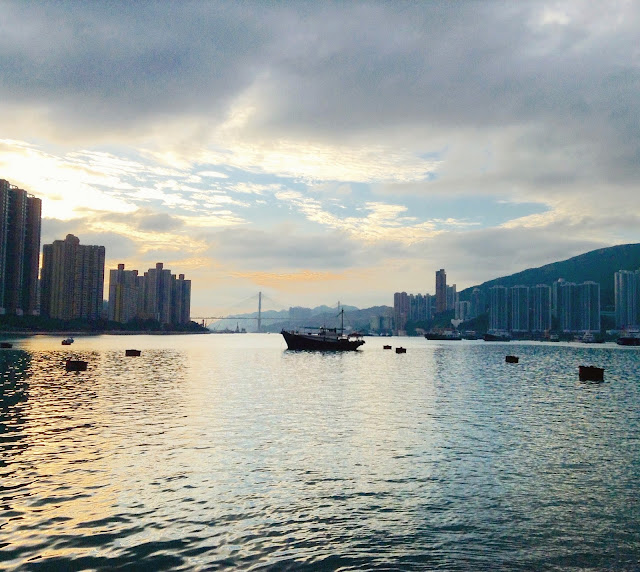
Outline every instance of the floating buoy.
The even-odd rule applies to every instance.
[[[125,351],[125,355],[128,356],[140,356],[141,354],[141,350],[132,349],[128,349]]]
[[[392,349],[392,346],[390,345],[384,345],[383,348],[384,350],[388,350]]]
[[[593,366],[579,366],[579,381],[591,381],[600,382],[604,381],[604,368],[600,368]]]
[[[519,362],[519,358],[516,356],[511,355],[507,355],[505,358],[505,362],[508,363],[517,363]]]
[[[79,360],[75,360],[67,359],[65,363],[66,371],[86,371],[88,363],[87,361]]]
[[[395,350],[395,351],[397,354],[402,353],[406,353],[406,348],[401,347],[397,347]]]

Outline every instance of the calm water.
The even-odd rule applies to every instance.
[[[571,344],[456,342],[431,342],[421,338],[369,338],[360,352],[344,354],[288,352],[280,335],[251,335],[84,337],[65,349],[57,336],[18,340],[13,350],[0,350],[0,569],[23,570],[145,569],[150,570],[281,569],[338,570],[640,570],[640,349]],[[577,366],[591,364],[606,368],[604,384],[579,383]],[[66,373],[62,360],[69,354],[89,361],[88,372]],[[408,348],[405,355],[381,349],[388,342]],[[142,349],[141,357],[124,357],[125,348]],[[505,364],[507,353],[520,356],[520,364]]]

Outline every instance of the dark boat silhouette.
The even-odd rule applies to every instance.
[[[317,328],[318,332],[305,332],[282,330],[281,332],[287,344],[289,350],[351,351],[353,351],[365,343],[360,333],[344,334],[344,308],[340,313],[342,319],[340,328],[327,328],[325,327]]]

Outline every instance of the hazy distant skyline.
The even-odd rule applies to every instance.
[[[84,243],[105,245],[107,271],[120,263],[142,272],[159,262],[192,280],[192,315],[212,314],[260,291],[289,305],[393,305],[393,292],[435,293],[435,271],[445,267],[448,281],[462,288],[602,247],[639,241],[640,182],[640,4],[633,2],[401,2],[100,2],[0,2],[0,176],[43,199],[42,244],[74,234]]]

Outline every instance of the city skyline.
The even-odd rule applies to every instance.
[[[632,2],[603,6],[574,1],[553,3],[402,3],[364,2],[329,5],[244,3],[122,3],[94,4],[1,2],[6,32],[0,36],[0,122],[0,176],[42,199],[42,244],[70,233],[106,247],[106,267],[149,268],[159,260],[188,274],[193,281],[192,314],[211,315],[262,290],[295,307],[342,302],[366,306],[389,304],[389,292],[425,290],[436,270],[445,266],[460,290],[488,280],[613,244],[638,243],[640,163],[637,27],[640,22],[640,6]]]

